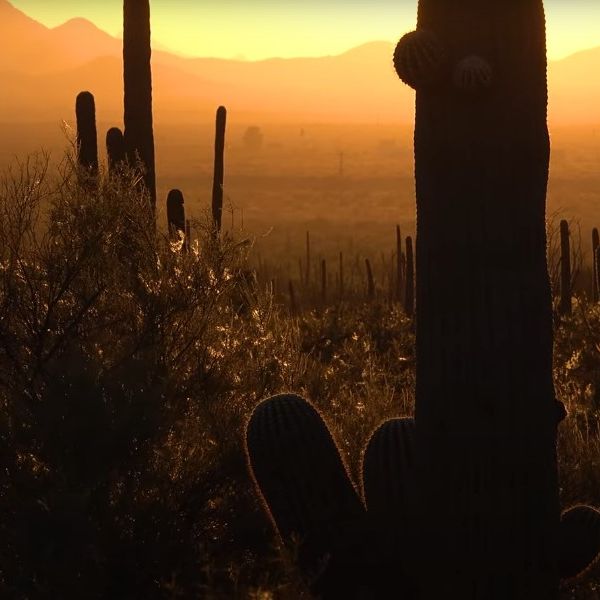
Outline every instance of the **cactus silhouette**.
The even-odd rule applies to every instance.
[[[224,163],[225,135],[227,111],[225,107],[221,106],[217,109],[216,118],[215,149],[213,186],[212,197],[212,214],[216,232],[220,232],[221,228],[223,204]]]
[[[167,220],[169,235],[172,240],[179,240],[182,236],[186,238],[186,224],[184,202],[184,197],[181,191],[177,189],[173,189],[169,191],[167,198]],[[187,238],[184,246],[185,248],[187,245]]]
[[[372,301],[375,297],[375,291],[376,291],[373,273],[371,265],[368,257],[365,261],[365,266],[367,278],[367,298]]]
[[[544,9],[542,0],[479,2],[472,0],[419,0],[418,31],[401,38],[393,59],[401,79],[416,88],[415,165],[417,199],[416,362],[415,429],[406,422],[385,423],[372,437],[364,456],[363,481],[367,512],[362,514],[328,429],[314,408],[295,396],[277,396],[256,408],[247,431],[248,462],[283,541],[299,533],[309,565],[321,563],[324,555],[344,557],[326,562],[322,573],[340,573],[328,566],[341,564],[351,577],[365,540],[373,540],[373,559],[390,571],[392,563],[402,579],[410,570],[402,565],[408,554],[401,548],[402,521],[412,553],[419,600],[558,600],[558,578],[576,573],[594,560],[598,547],[596,511],[571,509],[560,518],[556,452],[557,425],[566,413],[555,397],[552,367],[552,300],[546,260],[545,206],[549,157]],[[340,552],[341,542],[351,540],[352,552]],[[344,578],[327,577],[332,591]],[[349,597],[340,586],[332,597]],[[397,549],[397,563],[392,562],[390,548]],[[364,570],[390,580],[373,568]]]
[[[381,572],[382,588],[390,590],[401,587],[403,600],[416,597],[417,582],[415,578],[416,568],[414,551],[416,530],[415,521],[417,514],[416,506],[418,499],[415,477],[416,457],[416,436],[414,420],[409,418],[396,418],[385,422],[377,428],[370,438],[363,454],[362,473],[362,487],[364,499],[370,521],[376,529],[382,566]]]
[[[414,259],[412,238],[408,236],[405,241],[406,247],[406,265],[404,305],[405,312],[407,316],[412,317],[414,314],[414,288],[415,284],[414,267]]]
[[[598,275],[599,265],[597,259],[598,248],[600,247],[600,235],[597,228],[592,229],[592,300],[594,302],[598,302],[600,295],[600,289],[598,285]]]
[[[415,492],[416,488],[414,479],[415,457],[415,427],[414,420],[410,418],[397,418],[385,422],[377,428],[368,441],[363,458],[363,493],[368,511],[384,514],[389,518],[399,517],[404,519],[414,511]]]
[[[596,285],[596,289],[597,287],[599,298],[600,296],[600,245],[596,250],[595,255],[596,271],[595,269]]]
[[[289,394],[280,394],[264,401],[254,411],[247,426],[246,437],[247,457],[252,474],[274,524],[284,543],[291,548],[298,542],[298,563],[313,592],[324,598],[352,598],[355,591],[362,586],[372,586],[373,569],[378,567],[377,549],[366,543],[369,539],[370,531],[365,509],[350,479],[332,435],[316,409],[301,397]]]
[[[156,204],[156,191],[152,101],[151,46],[150,15],[150,0],[123,0],[123,25],[124,101],[124,140],[128,159],[133,166],[140,161],[144,171],[144,182],[154,208]]]
[[[420,592],[424,600],[455,597],[465,600],[554,600],[558,594],[557,552],[559,515],[556,452],[556,426],[561,412],[555,400],[552,375],[552,306],[546,259],[545,206],[549,156],[544,9],[542,0],[496,1],[491,2],[419,0],[417,33],[398,42],[396,56],[411,56],[410,44],[419,43],[422,60],[398,69],[402,79],[416,88],[415,165],[417,206],[416,267],[416,423],[420,522],[419,552],[422,556],[433,546],[437,552],[421,563]]]
[[[115,173],[118,169],[126,160],[126,155],[124,137],[122,131],[116,127],[108,129],[106,137],[107,160],[109,173]]]
[[[87,91],[80,92],[76,99],[77,142],[77,155],[79,164],[92,175],[96,175],[98,171],[98,160],[97,137],[95,107],[94,95]]]
[[[572,311],[571,280],[571,259],[569,223],[565,220],[561,220],[560,225],[560,245],[561,249],[560,262],[560,302],[559,309],[561,315],[570,315]]]
[[[562,578],[572,578],[580,574],[586,569],[597,559],[600,552],[600,512],[593,508],[585,505],[579,505],[569,509],[562,514],[559,532],[559,571]]]
[[[402,242],[400,226],[396,224],[396,283],[395,298],[398,303],[402,302],[403,292],[402,288],[403,286],[403,280],[402,257]]]

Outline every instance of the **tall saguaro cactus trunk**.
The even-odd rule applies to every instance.
[[[124,78],[124,137],[128,159],[134,165],[139,159],[144,169],[144,181],[154,208],[156,204],[155,164],[152,107],[151,46],[150,15],[150,0],[124,0],[123,7],[124,22],[123,43]]]
[[[421,580],[423,599],[458,598],[465,600],[551,600],[557,597],[556,541],[559,518],[556,454],[556,428],[559,415],[552,382],[552,307],[546,260],[545,207],[549,157],[544,10],[542,0],[419,0],[418,30],[404,37],[396,48],[395,63],[400,77],[417,89],[415,141],[417,207],[417,277],[416,292],[417,350],[416,426],[421,493],[423,550],[437,548]]]

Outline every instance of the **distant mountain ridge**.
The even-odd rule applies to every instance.
[[[269,59],[253,62],[212,58],[186,58],[159,50],[153,51],[154,96],[157,119],[183,121],[214,111],[218,104],[226,104],[230,111],[240,115],[261,115],[264,120],[351,122],[412,122],[414,107],[414,93],[408,88],[400,84],[392,68],[393,43],[388,42],[369,42],[339,55],[316,58]],[[106,33],[85,19],[75,18],[55,28],[47,28],[18,10],[7,0],[0,0],[0,35],[4,49],[0,56],[0,75],[4,92],[0,97],[0,120],[72,120],[75,95],[81,90],[88,89],[95,94],[99,115],[119,123],[122,110],[121,40]],[[600,81],[590,75],[600,70],[600,47],[549,64],[550,118],[556,124],[600,122]]]

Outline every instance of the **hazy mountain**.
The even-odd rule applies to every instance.
[[[409,122],[413,119],[414,96],[412,91],[399,83],[392,66],[393,43],[373,41],[338,56],[315,58],[273,59],[254,62],[205,58],[184,58],[161,51],[153,52],[153,76],[156,118],[162,120],[184,121],[212,113],[218,104],[226,104],[231,114],[261,116],[262,121],[275,120],[350,122]],[[3,41],[3,51],[0,55],[0,75],[4,92],[0,97],[0,121],[73,120],[74,98],[79,91],[86,89],[95,94],[99,118],[119,123],[122,112],[122,41],[107,34],[85,19],[73,19],[53,30],[41,25],[13,7],[7,0],[0,0],[0,37]],[[589,76],[600,68],[600,48],[578,54],[549,66],[551,120],[562,123],[599,121],[600,82]]]

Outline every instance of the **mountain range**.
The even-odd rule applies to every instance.
[[[406,123],[413,121],[414,93],[398,81],[392,66],[393,43],[382,41],[367,43],[340,55],[317,58],[272,59],[253,62],[210,58],[186,58],[160,50],[153,51],[153,79],[155,118],[164,122],[182,123],[209,116],[220,103],[247,121]],[[2,86],[0,97],[0,122],[72,121],[77,92],[88,89],[95,95],[99,119],[119,125],[122,115],[122,41],[101,30],[85,19],[73,19],[56,28],[49,28],[28,17],[5,0],[0,0],[0,37],[3,47],[0,57],[0,79]],[[600,79],[592,75],[600,71],[600,46],[549,64],[550,123],[565,125],[600,122]],[[199,35],[203,24],[198,23]]]

